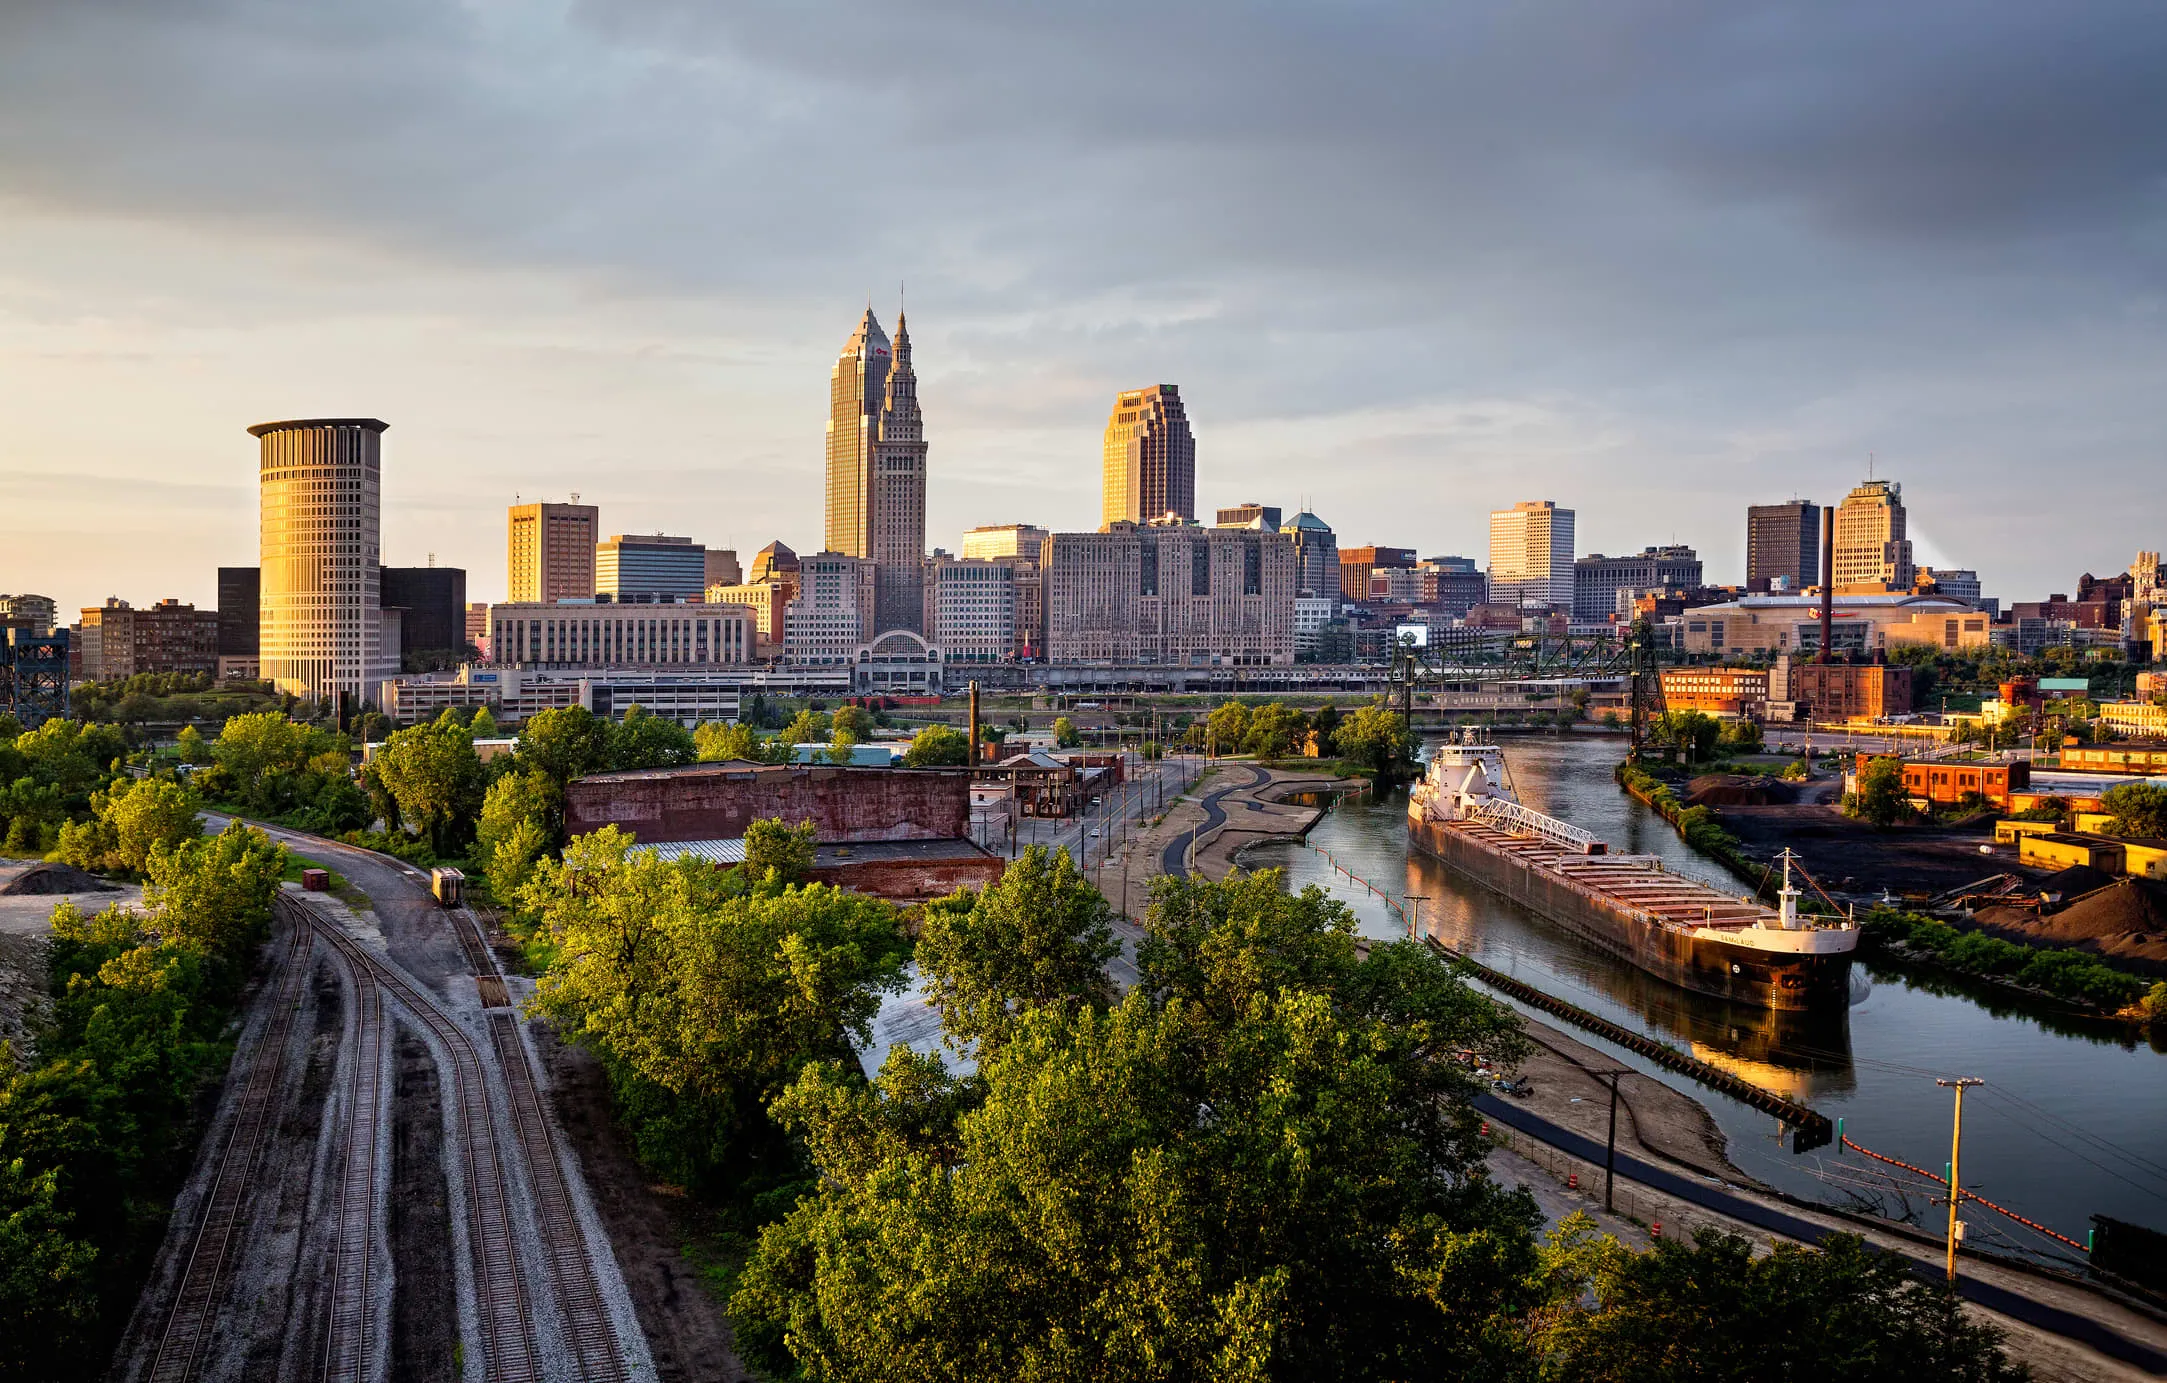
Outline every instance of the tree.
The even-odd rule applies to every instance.
[[[1762,728],[1759,724],[1749,719],[1740,719],[1722,724],[1720,742],[1732,752],[1748,754],[1759,753],[1764,743]]]
[[[1073,748],[1082,746],[1082,738],[1071,717],[1061,716],[1055,719],[1052,727],[1056,746],[1060,748]]]
[[[832,722],[829,716],[821,712],[808,709],[799,711],[783,730],[781,738],[786,745],[810,744],[829,741],[832,731]]]
[[[827,762],[840,766],[849,766],[856,762],[855,748],[859,742],[848,726],[839,724],[835,729],[832,740],[823,756]]]
[[[676,720],[655,716],[636,704],[628,709],[622,721],[610,726],[608,732],[609,768],[617,771],[675,766],[695,762],[697,753],[694,737]]]
[[[211,748],[193,725],[184,725],[176,738],[176,750],[182,762],[192,765],[209,764],[212,760]]]
[[[2113,817],[2112,830],[2117,836],[2154,839],[2167,836],[2167,788],[2150,783],[2133,782],[2120,784],[2108,790],[2102,804]]]
[[[538,770],[507,772],[488,787],[477,823],[473,860],[486,874],[495,897],[510,900],[529,875],[535,862],[552,847],[561,802],[547,776]]]
[[[84,1358],[98,1354],[93,1328],[98,1315],[95,1246],[70,1236],[74,1218],[59,1202],[59,1169],[51,1166],[33,1172],[22,1157],[0,1163],[0,1378],[53,1379],[76,1375]]]
[[[847,1040],[865,1041],[882,993],[900,987],[907,948],[895,910],[885,902],[821,886],[786,887],[771,876],[748,888],[742,876],[688,857],[665,863],[613,827],[573,840],[562,862],[544,861],[521,892],[521,902],[557,947],[558,957],[539,984],[533,1007],[602,1055],[644,1158],[678,1180],[699,1185],[756,1155],[788,1167],[786,1152],[766,1121],[765,1103],[813,1057],[841,1053]]]
[[[268,929],[273,901],[286,868],[287,852],[259,830],[236,820],[215,837],[184,842],[176,847],[154,846],[146,862],[144,900],[148,927],[167,940],[192,944],[207,953],[235,960]]]
[[[1215,754],[1231,754],[1239,751],[1247,735],[1250,716],[1249,708],[1241,702],[1232,700],[1222,703],[1207,715],[1204,723],[1207,743]]]
[[[791,827],[777,818],[752,821],[746,829],[744,871],[754,881],[773,879],[784,885],[801,883],[815,865],[816,826],[808,820]]]
[[[1913,814],[1903,782],[1901,760],[1894,757],[1875,757],[1858,773],[1856,792],[1847,796],[1844,806],[1847,813],[1878,827],[1888,827],[1910,818]]]
[[[610,726],[581,706],[545,710],[529,718],[522,727],[516,754],[523,765],[544,773],[559,793],[574,779],[602,770],[610,765]]]
[[[1309,727],[1304,716],[1284,703],[1275,701],[1263,704],[1250,713],[1242,746],[1251,755],[1269,759],[1285,757],[1293,753],[1306,735]]]
[[[496,720],[486,704],[475,708],[467,728],[470,738],[476,740],[495,738],[499,737],[500,731]]]
[[[1500,1377],[1519,1365],[1519,1342],[1508,1322],[1534,1303],[1533,1203],[1467,1173],[1487,1149],[1467,1100],[1477,1087],[1450,1051],[1506,1035],[1508,1021],[1425,950],[1405,942],[1356,956],[1351,915],[1316,891],[1287,901],[1273,873],[1259,886],[1198,883],[1155,896],[1151,926],[1170,925],[1208,975],[1244,981],[1239,999],[1207,1003],[1151,974],[1113,1010],[1064,1003],[1023,1010],[972,1081],[950,1077],[935,1060],[892,1048],[872,1089],[828,1063],[809,1065],[775,1108],[802,1136],[820,1174],[817,1190],[761,1235],[733,1301],[741,1346],[761,1368],[848,1383],[858,1380]]]
[[[2030,1376],[2003,1356],[1996,1328],[1968,1318],[1950,1285],[1916,1275],[1902,1257],[1872,1248],[1854,1235],[1834,1235],[1818,1250],[1784,1243],[1758,1258],[1747,1239],[1703,1228],[1689,1245],[1666,1239],[1646,1253],[1627,1253],[1614,1240],[1569,1239],[1549,1256],[1574,1262],[1562,1276],[1569,1289],[1584,1280],[1593,1292],[1592,1308],[1564,1299],[1533,1318],[1532,1339],[1561,1383],[1755,1383],[1768,1379],[1866,1379],[1905,1383],[2000,1383]]]
[[[484,799],[484,773],[466,731],[454,721],[443,720],[394,732],[375,754],[371,764],[397,806],[400,820],[420,830],[439,857],[454,857],[469,838]]]
[[[1416,756],[1419,743],[1398,712],[1391,709],[1382,696],[1357,709],[1343,720],[1335,736],[1340,757],[1374,774],[1382,783],[1417,776],[1420,766]]]
[[[969,762],[969,739],[966,733],[944,725],[928,725],[917,732],[902,759],[905,766],[915,768],[942,766],[962,766]]]
[[[837,735],[848,733],[854,742],[864,742],[872,737],[875,727],[875,721],[872,714],[861,706],[849,705],[841,708],[833,714],[830,734]]]
[[[701,724],[694,732],[695,755],[698,761],[709,762],[732,760],[766,761],[768,753],[767,743],[749,723],[710,722]]]
[[[1688,709],[1665,712],[1655,719],[1654,737],[1669,750],[1682,751],[1688,764],[1706,759],[1722,738],[1723,727],[1721,722],[1701,711]]]
[[[927,979],[928,1000],[940,1010],[950,1039],[986,1051],[999,1046],[1022,1011],[1052,1005],[1110,1007],[1116,994],[1104,967],[1121,950],[1111,928],[1112,908],[1078,869],[1068,852],[1034,844],[1010,865],[1000,880],[975,893],[961,892],[924,905],[917,949],[918,962]]]
[[[161,779],[121,779],[91,799],[96,818],[63,827],[56,856],[81,868],[137,874],[143,873],[153,848],[161,845],[169,849],[200,836],[201,800],[184,785]]]

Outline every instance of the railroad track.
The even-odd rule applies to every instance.
[[[381,989],[374,974],[335,949],[334,954],[347,973],[350,996],[345,1044],[350,1064],[341,1134],[344,1162],[336,1211],[337,1239],[332,1251],[332,1291],[322,1376],[329,1383],[370,1383],[378,1376],[374,1367],[376,1335],[372,1314],[371,1269],[378,1206],[377,1187],[379,1127],[383,1093],[382,1065],[385,1024]]]
[[[264,1148],[277,1121],[276,1096],[284,1081],[287,1045],[308,967],[304,963],[312,941],[310,926],[288,913],[288,931],[278,961],[281,971],[271,1016],[258,1039],[237,1096],[235,1114],[215,1153],[210,1185],[201,1204],[189,1252],[148,1378],[154,1383],[183,1383],[198,1374],[226,1288],[235,1243],[249,1193],[254,1189]]]
[[[511,1212],[512,1184],[489,1105],[487,1074],[478,1048],[466,1030],[443,1011],[435,997],[384,964],[342,929],[293,904],[287,905],[304,913],[317,933],[358,972],[366,973],[435,1036],[448,1057],[447,1072],[458,1120],[452,1135],[460,1147],[476,1303],[482,1335],[485,1376],[501,1383],[540,1383],[542,1376],[538,1338],[517,1259]]]
[[[599,1287],[538,1085],[500,973],[474,910],[463,907],[452,911],[452,926],[473,967],[492,1041],[504,1076],[513,1126],[524,1152],[533,1186],[535,1215],[565,1331],[582,1379],[613,1383],[627,1377],[613,1326]]]

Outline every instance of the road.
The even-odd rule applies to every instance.
[[[1171,877],[1182,878],[1187,874],[1187,853],[1195,841],[1224,824],[1227,818],[1220,801],[1230,792],[1261,785],[1271,779],[1268,771],[1254,765],[1238,765],[1250,775],[1246,780],[1227,784],[1211,791],[1200,800],[1205,818],[1189,837],[1168,843],[1162,855],[1162,871]]]
[[[1126,789],[1115,789],[1073,820],[1025,817],[1018,825],[1017,850],[1042,844],[1070,852],[1080,870],[1109,857],[1116,835],[1136,823],[1146,821],[1175,799],[1202,770],[1201,762],[1193,756],[1169,756],[1156,762],[1128,758]]]
[[[2048,1332],[2081,1343],[2109,1357],[2167,1377],[2167,1354],[2116,1332],[2099,1321],[2029,1298],[2005,1287],[1960,1275],[1957,1289],[1967,1301]],[[1622,1154],[1616,1160],[1620,1176],[1739,1221],[1807,1244],[1817,1244],[1840,1231]],[[1483,1114],[1595,1165],[1604,1163],[1605,1145],[1558,1126],[1495,1096],[1483,1095],[1473,1102]],[[1923,1277],[1939,1277],[1941,1266],[1911,1260]]]

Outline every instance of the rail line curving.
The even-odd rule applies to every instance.
[[[333,955],[346,973],[351,998],[345,1037],[349,1067],[340,1137],[343,1162],[335,1217],[337,1238],[331,1252],[332,1288],[322,1376],[329,1383],[368,1383],[377,1376],[372,1364],[376,1356],[371,1271],[378,1207],[378,1176],[385,1023],[381,989],[374,974],[334,948]]]
[[[288,914],[288,930],[279,954],[279,980],[271,1014],[256,1043],[238,1094],[234,1117],[214,1152],[214,1169],[192,1233],[188,1260],[181,1276],[148,1378],[154,1383],[182,1383],[198,1376],[227,1286],[237,1237],[270,1133],[277,1123],[276,1095],[284,1083],[287,1046],[307,969],[305,962],[311,943],[310,926]]]

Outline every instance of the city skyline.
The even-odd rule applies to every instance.
[[[1179,379],[1208,456],[1197,508],[1310,493],[1344,541],[1479,551],[1486,510],[1539,490],[1578,508],[1587,549],[1692,542],[1718,579],[1743,573],[1741,508],[1803,492],[1833,503],[1877,455],[1913,496],[1918,564],[1978,568],[1993,590],[2040,595],[2155,542],[2143,506],[2098,505],[2096,494],[2140,483],[2167,430],[2154,180],[2163,163],[2158,27],[2114,8],[2082,27],[2021,7],[1850,15],[1796,31],[1713,14],[1519,13],[1479,27],[1464,9],[1375,10],[1322,46],[1299,12],[1257,20],[1231,45],[1209,9],[1153,17],[1171,41],[1141,64],[1101,27],[1024,14],[991,32],[956,15],[874,16],[888,120],[847,120],[815,19],[704,15],[677,30],[652,9],[495,19],[327,8],[264,27],[251,11],[215,4],[152,19],[68,6],[16,17],[0,50],[0,158],[10,270],[0,282],[0,487],[10,499],[0,588],[45,590],[67,607],[174,596],[206,603],[216,566],[247,560],[251,505],[235,428],[265,416],[386,417],[385,557],[464,566],[493,597],[504,504],[579,491],[621,531],[678,531],[742,551],[779,534],[816,549],[822,392],[839,318],[907,274],[938,453],[926,527],[937,546],[982,523],[1090,528],[1105,401],[1141,378]],[[1103,194],[1110,179],[1178,147],[1147,218]],[[854,167],[893,166],[871,236]],[[1268,119],[1229,119],[1261,76],[1284,76]],[[1286,198],[1284,150],[1300,131],[1312,195]],[[2085,525],[2081,553],[2035,541],[2039,524]],[[1050,70],[1026,96],[996,74]]]

